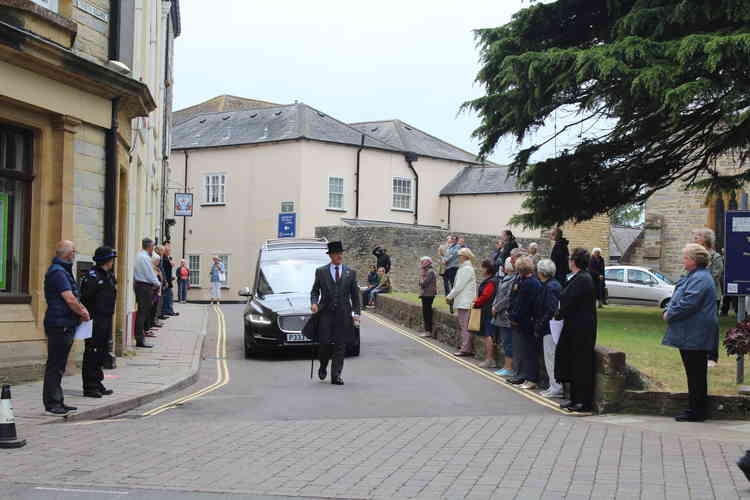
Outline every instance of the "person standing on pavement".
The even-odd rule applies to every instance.
[[[454,285],[452,289],[446,298],[446,301],[457,310],[458,321],[461,331],[462,344],[460,350],[453,354],[459,357],[470,357],[474,356],[474,351],[472,341],[472,336],[468,329],[470,311],[477,296],[476,274],[472,262],[475,258],[473,252],[467,248],[463,248],[458,251],[458,258],[460,262]]]
[[[164,325],[159,321],[162,319],[166,319],[166,316],[161,316],[159,313],[162,303],[162,297],[164,290],[164,282],[161,270],[161,258],[155,251],[151,258],[152,266],[160,285],[154,293],[152,301],[152,313],[147,324],[145,336],[148,337],[157,337],[152,329],[159,328]]]
[[[503,248],[503,239],[497,239],[495,243],[495,249],[490,256],[489,260],[493,263],[498,271],[498,275],[502,275],[504,270],[504,261],[502,260]]]
[[[44,328],[48,343],[48,356],[45,368],[42,398],[46,414],[57,416],[63,416],[77,408],[65,405],[61,383],[74,339],[76,329],[80,322],[90,320],[89,312],[79,299],[79,290],[72,271],[76,250],[73,242],[65,240],[56,245],[55,256],[45,275],[44,290],[47,307],[44,319]]]
[[[721,306],[723,292],[724,262],[723,256],[715,250],[715,234],[713,230],[706,228],[701,228],[693,231],[693,242],[702,246],[708,251],[710,257],[710,261],[707,267],[714,281],[717,304],[717,314],[719,313]],[[714,368],[718,362],[718,343],[716,349],[709,350],[707,364],[708,368]]]
[[[550,236],[554,243],[550,258],[554,262],[556,269],[556,275],[555,277],[564,288],[567,282],[567,275],[571,272],[569,264],[569,241],[563,237],[563,232],[561,228],[557,227],[551,231]]]
[[[145,327],[152,313],[153,307],[153,299],[154,295],[160,288],[161,284],[153,268],[151,260],[154,248],[154,241],[147,237],[142,240],[142,250],[136,255],[134,270],[134,287],[137,305],[136,323],[135,328],[136,347],[151,348],[151,345],[145,343]]]
[[[445,242],[439,246],[437,251],[438,255],[438,265],[437,272],[439,276],[443,279],[445,294],[446,296],[450,291],[450,287],[447,286],[447,282],[445,279],[445,263],[443,258],[445,257],[447,249],[448,249],[452,242],[452,236],[448,235]]]
[[[499,281],[494,263],[490,260],[484,260],[481,264],[481,282],[478,289],[478,295],[473,304],[474,308],[481,309],[481,326],[479,332],[475,332],[475,336],[481,338],[485,348],[485,360],[478,365],[481,368],[492,369],[496,368],[494,340],[496,336],[496,328],[492,322],[493,317],[492,308],[493,303],[497,290]]]
[[[711,256],[709,252],[704,246],[697,244],[688,244],[683,250],[682,262],[687,275],[679,280],[675,287],[674,294],[663,316],[668,325],[662,344],[679,349],[687,377],[689,398],[689,409],[674,418],[679,422],[703,422],[708,416],[707,371],[706,356],[718,346],[718,328],[717,305],[714,280],[709,268]]]
[[[213,264],[210,270],[210,281],[211,285],[210,300],[210,304],[219,304],[221,299],[221,286],[224,278],[226,277],[224,264],[218,256],[212,257]]]
[[[537,276],[543,286],[540,297],[536,304],[535,319],[535,334],[542,339],[542,343],[545,365],[549,380],[549,388],[540,394],[545,397],[558,398],[563,397],[563,387],[555,378],[555,371],[554,366],[555,359],[556,343],[550,329],[550,323],[559,308],[560,296],[562,288],[559,282],[554,278],[556,271],[554,263],[549,259],[542,259],[537,266]]]
[[[177,316],[180,314],[174,310],[174,283],[173,262],[171,254],[172,250],[171,242],[166,242],[163,247],[162,253],[161,268],[162,276],[164,281],[163,294],[163,316]]]
[[[510,257],[511,253],[514,249],[519,248],[518,242],[513,234],[508,228],[502,231],[500,239],[501,239],[503,245],[502,247],[502,251],[500,255],[500,260],[504,263],[507,258]]]
[[[599,302],[598,307],[601,308],[607,303],[606,296],[605,267],[605,263],[603,258],[601,255],[601,248],[593,248],[591,255],[591,260],[589,266],[589,270],[592,275],[596,289],[598,302]]]
[[[538,244],[535,242],[531,242],[528,247],[528,253],[536,269],[536,267],[542,258],[538,251]]]
[[[335,385],[344,385],[342,374],[347,345],[353,339],[354,327],[359,325],[361,311],[356,272],[343,264],[343,246],[341,241],[328,242],[328,252],[330,263],[316,269],[315,278],[310,297],[312,313],[318,314],[319,361],[320,365],[318,373],[320,381],[327,379],[328,362],[332,359],[331,383]]]
[[[504,272],[492,305],[493,319],[493,323],[499,331],[499,338],[503,348],[504,360],[504,364],[503,368],[495,372],[497,375],[509,377],[515,376],[513,369],[513,358],[512,329],[508,313],[511,290],[516,277],[511,257],[508,257],[504,265]]]
[[[444,277],[445,293],[447,297],[454,287],[454,284],[459,267],[459,262],[458,253],[461,248],[459,247],[456,236],[450,235],[448,239],[449,246],[445,249],[445,254],[442,260],[445,267]],[[453,313],[453,305],[449,303],[450,312]]]
[[[420,336],[424,338],[433,338],[433,305],[434,299],[437,294],[437,273],[434,271],[432,259],[428,256],[423,256],[420,261],[420,278],[419,282],[420,292],[420,300],[422,304],[422,310],[424,329],[425,333]]]
[[[185,259],[181,259],[180,264],[176,271],[178,287],[178,301],[183,304],[186,303],[187,297],[187,291],[189,286],[190,272],[188,267],[187,267]]]
[[[534,263],[529,256],[523,256],[516,260],[514,265],[518,278],[513,287],[517,287],[515,299],[512,303],[509,312],[510,323],[517,333],[513,339],[514,348],[516,355],[521,357],[521,369],[516,377],[507,380],[510,384],[520,385],[522,389],[536,389],[539,379],[539,370],[540,342],[534,332],[535,318],[535,308],[543,287],[535,275]]]
[[[597,327],[596,291],[592,275],[587,271],[590,260],[589,252],[582,248],[576,248],[570,257],[569,265],[573,275],[561,291],[559,316],[564,322],[562,331],[556,347],[554,377],[558,383],[571,383],[571,400],[560,405],[562,409],[573,412],[590,412],[593,406],[595,367],[595,351]]]
[[[93,259],[96,264],[81,280],[81,301],[90,312],[93,323],[93,330],[92,337],[85,340],[85,347],[82,368],[83,396],[95,398],[100,398],[104,395],[111,395],[114,391],[103,386],[103,367],[107,355],[112,334],[112,320],[115,309],[116,299],[116,280],[113,272],[114,260],[118,253],[112,248],[105,245],[96,249]]]

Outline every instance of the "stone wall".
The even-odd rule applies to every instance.
[[[75,151],[74,190],[75,234],[71,236],[77,244],[78,260],[85,261],[91,261],[95,250],[101,243],[103,236],[104,212],[105,160],[105,131],[88,124],[82,124],[74,143]]]
[[[405,227],[372,226],[364,227],[337,226],[316,227],[316,237],[325,237],[330,241],[341,240],[346,250],[345,262],[357,271],[361,282],[365,282],[369,266],[375,263],[375,258],[372,254],[374,247],[380,246],[386,249],[391,258],[392,265],[390,275],[393,288],[398,291],[418,292],[418,269],[419,259],[423,256],[430,256],[437,262],[437,247],[445,241],[448,234],[459,234],[465,238],[467,245],[480,260],[489,257],[494,250],[497,236],[476,234],[454,233],[442,230]],[[533,241],[538,242],[540,254],[548,256],[551,250],[550,241],[545,239],[528,239],[518,238],[519,245],[526,246]]]
[[[600,248],[606,262],[609,258],[609,241],[610,223],[608,215],[599,215],[588,221],[576,224],[571,223],[566,224],[562,227],[564,237],[569,240],[569,249],[571,253],[574,248],[579,247],[586,248],[590,253],[593,248]]]
[[[100,63],[106,63],[108,59],[109,23],[80,8],[76,2],[73,2],[72,9],[72,14],[73,20],[78,25],[78,29],[73,49],[82,56],[95,60]],[[89,5],[99,11],[106,16],[109,16],[109,0],[85,0]]]
[[[626,365],[624,353],[597,346],[596,355],[595,407],[597,412],[602,413],[617,411],[621,409],[627,382],[632,376],[631,369]],[[379,295],[376,299],[376,312],[381,315],[408,328],[419,329],[422,325],[421,305],[399,298],[386,295]],[[434,309],[433,332],[437,340],[454,348],[459,349],[461,343],[458,323],[456,317],[444,311]],[[484,359],[484,344],[475,338],[474,347],[477,359]],[[543,359],[540,363],[540,382],[546,386],[548,379]],[[502,346],[497,345],[495,356],[499,366],[503,364],[504,356]]]

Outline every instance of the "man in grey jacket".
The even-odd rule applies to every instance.
[[[446,249],[442,261],[445,267],[444,278],[445,295],[447,296],[450,292],[454,285],[456,275],[459,267],[458,252],[461,248],[458,243],[458,239],[453,235],[449,235],[449,245]],[[452,305],[449,305],[451,314],[453,313],[453,309]]]

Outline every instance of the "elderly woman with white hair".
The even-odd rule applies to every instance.
[[[459,267],[452,289],[445,300],[457,310],[458,321],[461,329],[462,344],[460,350],[454,354],[460,357],[467,357],[474,356],[474,352],[472,340],[473,338],[468,329],[470,311],[477,295],[476,273],[472,263],[475,257],[472,251],[467,248],[463,248],[458,251]]]
[[[718,325],[716,296],[714,280],[708,268],[710,264],[710,254],[706,248],[698,244],[688,244],[683,250],[682,261],[687,275],[680,279],[675,287],[674,293],[663,316],[668,325],[662,344],[679,349],[687,377],[689,400],[689,409],[677,416],[675,420],[693,422],[705,420],[708,416],[707,373],[706,357],[710,351],[718,349]]]
[[[531,242],[528,246],[528,255],[531,259],[535,267],[537,266],[540,261],[542,257],[538,252],[538,244],[535,242]]]
[[[542,345],[546,369],[549,380],[549,388],[540,394],[545,397],[559,398],[563,396],[563,389],[561,384],[556,381],[554,374],[556,343],[550,329],[550,322],[554,317],[559,308],[560,296],[562,289],[561,284],[555,279],[556,267],[553,261],[549,259],[542,259],[537,266],[537,276],[542,284],[542,289],[536,305],[534,314],[535,322],[535,335],[542,338]]]
[[[591,255],[589,266],[589,270],[594,280],[594,284],[597,293],[598,307],[602,308],[606,303],[605,272],[605,262],[601,254],[602,252],[600,248],[593,248]]]
[[[422,305],[423,320],[425,333],[421,336],[425,338],[429,338],[433,337],[433,320],[433,303],[434,299],[437,294],[437,274],[433,267],[433,261],[429,256],[425,256],[420,259],[420,279],[419,283],[420,291],[420,298]]]
[[[724,261],[722,255],[715,250],[716,240],[714,231],[708,228],[700,228],[693,231],[693,242],[702,246],[707,250],[710,258],[707,268],[711,274],[714,281],[717,303],[719,307],[717,307],[717,315],[722,300],[723,288]],[[718,361],[718,349],[709,351],[708,358],[708,367],[713,368]]]
[[[504,364],[502,368],[494,373],[501,376],[510,377],[515,375],[513,368],[513,344],[512,340],[513,332],[508,313],[510,304],[510,297],[512,288],[517,276],[514,271],[512,258],[508,257],[505,261],[504,266],[504,275],[498,286],[492,306],[492,311],[494,316],[492,322],[499,330],[499,341],[502,346],[504,357]]]

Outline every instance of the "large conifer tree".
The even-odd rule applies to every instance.
[[[715,159],[733,153],[741,163],[747,159],[750,130],[750,0],[558,0],[552,3],[536,3],[518,12],[506,26],[476,31],[482,66],[477,78],[486,95],[463,105],[479,114],[482,123],[473,134],[481,141],[481,155],[490,154],[503,136],[512,135],[519,143],[560,109],[577,109],[580,115],[567,126],[580,127],[578,120],[611,124],[602,134],[583,138],[573,149],[561,151],[556,157],[532,165],[528,158],[543,145],[538,143],[519,152],[511,168],[532,190],[524,207],[530,212],[515,219],[530,227],[549,226],[571,220],[582,221],[625,205],[643,201],[656,190],[680,180],[712,190],[731,190],[750,180],[747,169],[722,177],[715,170]]]

